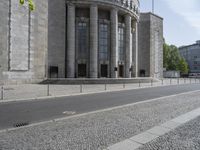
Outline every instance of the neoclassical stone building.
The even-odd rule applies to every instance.
[[[138,68],[140,66],[138,57],[145,57],[149,56],[156,60],[154,56],[159,57],[161,56],[154,53],[152,57],[152,52],[162,53],[162,41],[163,37],[162,32],[162,18],[157,17],[160,35],[159,33],[156,39],[152,39],[150,32],[141,32],[144,36],[140,36],[139,27],[144,26],[150,27],[150,23],[140,22],[140,13],[139,9],[140,5],[139,0],[41,0],[34,0],[36,7],[36,11],[30,12],[26,6],[20,6],[18,0],[7,0],[5,1],[0,1],[0,34],[2,38],[0,40],[0,80],[19,80],[31,82],[43,80],[47,78],[134,78],[140,76],[144,76],[140,74],[145,68]],[[142,54],[147,56],[141,56],[144,49],[140,49],[138,43],[144,45],[151,45],[156,43],[154,49],[145,49],[147,52]],[[153,73],[144,75],[147,77],[155,77]],[[149,68],[156,63],[152,63],[145,67]],[[150,39],[145,42],[146,38],[138,38],[146,36]]]

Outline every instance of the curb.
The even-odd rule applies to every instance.
[[[195,90],[197,91],[193,91],[177,94],[176,94],[168,96],[161,97],[153,99],[151,99],[144,101],[134,103],[130,104],[122,105],[123,106],[118,106],[110,108],[100,110],[84,113],[70,116],[54,119],[47,121],[40,122],[36,123],[33,123],[29,125],[15,128],[11,128],[0,130],[0,133],[4,133],[6,132],[13,131],[21,129],[23,129],[36,126],[38,125],[42,125],[48,123],[54,123],[70,119],[84,116],[92,114],[99,113],[103,112],[110,111],[117,109],[124,108],[124,107],[128,107],[140,104],[152,102],[164,99],[165,98],[169,98],[177,96],[189,94],[193,93],[200,92],[200,90]]]
[[[145,144],[146,144],[169,132],[182,125],[200,116],[200,108],[194,110],[177,117],[160,125],[154,127],[146,131],[132,137],[121,142],[115,144],[111,146],[104,150],[122,150],[120,149],[127,150],[133,150],[137,149]]]
[[[27,101],[42,100],[57,98],[68,97],[73,96],[88,95],[103,93],[115,92],[122,91],[130,90],[143,89],[147,88],[160,87],[173,86],[178,84],[173,84],[171,85],[161,85],[151,86],[147,86],[132,88],[127,88],[112,90],[101,91],[91,92],[76,93],[72,94],[65,95],[51,96],[38,97],[34,98],[30,98],[24,99],[26,98],[20,99],[14,99],[4,100],[0,100],[0,104],[3,103],[19,102],[23,101]],[[188,85],[186,84],[179,84],[182,85]]]

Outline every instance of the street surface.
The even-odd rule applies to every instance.
[[[29,124],[37,122],[40,122],[62,117],[65,117],[71,114],[66,113],[62,112],[73,112],[73,114],[79,114],[93,111],[112,107],[117,106],[143,101],[150,99],[182,93],[196,90],[200,90],[200,84],[189,84],[185,85],[177,85],[161,87],[156,87],[141,89],[114,92],[94,94],[87,95],[73,96],[45,100],[29,101],[5,103],[0,104],[0,129],[12,128],[15,124],[23,122],[28,122]]]
[[[194,92],[171,97],[167,97],[154,101],[146,102],[106,111],[98,112],[81,116],[69,118],[64,120],[27,127],[0,133],[0,150],[6,150],[16,149],[23,150],[101,150],[109,146],[124,140],[147,130],[159,124],[165,123],[167,121],[200,107],[200,92]],[[146,89],[146,93],[145,90],[134,90],[116,93],[111,93],[110,97],[106,98],[107,94],[85,96],[83,100],[87,100],[86,98],[93,98],[94,101],[96,97],[102,100],[101,102],[106,103],[106,100],[111,104],[111,99],[116,97],[116,102],[121,102],[125,101],[125,103],[132,102],[134,103],[134,93],[137,99],[145,99],[145,94],[148,94],[151,97],[160,96],[172,93],[171,94],[190,90],[199,89],[199,85],[193,85],[191,86],[181,86],[180,89],[175,86],[157,89],[157,93],[152,89]],[[58,109],[58,105],[54,107]],[[89,102],[88,105],[92,106]],[[96,109],[101,107],[95,107]]]

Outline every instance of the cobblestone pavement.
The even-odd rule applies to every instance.
[[[57,96],[66,95],[79,94],[81,90],[81,86],[79,85],[50,85],[48,89],[48,85],[34,84],[22,84],[20,85],[4,85],[3,96],[0,88],[0,99],[3,97],[4,100],[12,100],[21,99],[36,98],[48,96],[48,94],[51,96]],[[104,84],[82,85],[82,92],[84,93],[88,93],[105,91],[105,89],[108,91],[122,90],[125,89],[134,89],[142,87],[152,87],[151,83],[144,83],[138,84],[140,83],[136,83],[134,84],[125,84],[127,85],[119,84],[109,84],[105,86]],[[191,83],[195,83],[195,79],[189,79],[183,80],[185,79],[180,79],[178,83],[178,79],[164,79],[162,84],[162,81],[154,83],[153,82],[153,86],[169,85],[172,84],[174,85],[180,83],[178,84]],[[199,83],[199,80],[196,80],[196,83]],[[49,88],[49,93],[48,91]]]
[[[102,112],[90,114],[82,116],[71,118],[65,120],[25,128],[7,132],[0,133],[0,150],[6,150],[16,149],[23,150],[87,150],[94,150],[106,148],[106,147],[131,137],[149,129],[157,125],[165,122],[182,114],[192,110],[200,107],[200,95],[199,91],[194,93],[176,96],[176,97],[167,98],[163,98],[157,101],[148,102],[130,106]]]
[[[180,127],[179,127],[172,131],[160,137],[153,141],[146,144],[142,147],[137,150],[200,150],[200,117],[197,118],[187,123]]]

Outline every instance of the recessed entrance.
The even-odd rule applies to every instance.
[[[86,65],[87,64],[78,64],[78,77],[86,77],[87,76]]]
[[[119,65],[119,77],[122,78],[124,77],[124,66],[123,65]]]
[[[140,77],[145,77],[145,70],[140,70]]]
[[[58,78],[58,66],[50,66],[50,72],[49,70],[50,74],[50,78]]]
[[[101,77],[106,77],[104,78],[108,77],[108,65],[106,64],[101,64]]]

